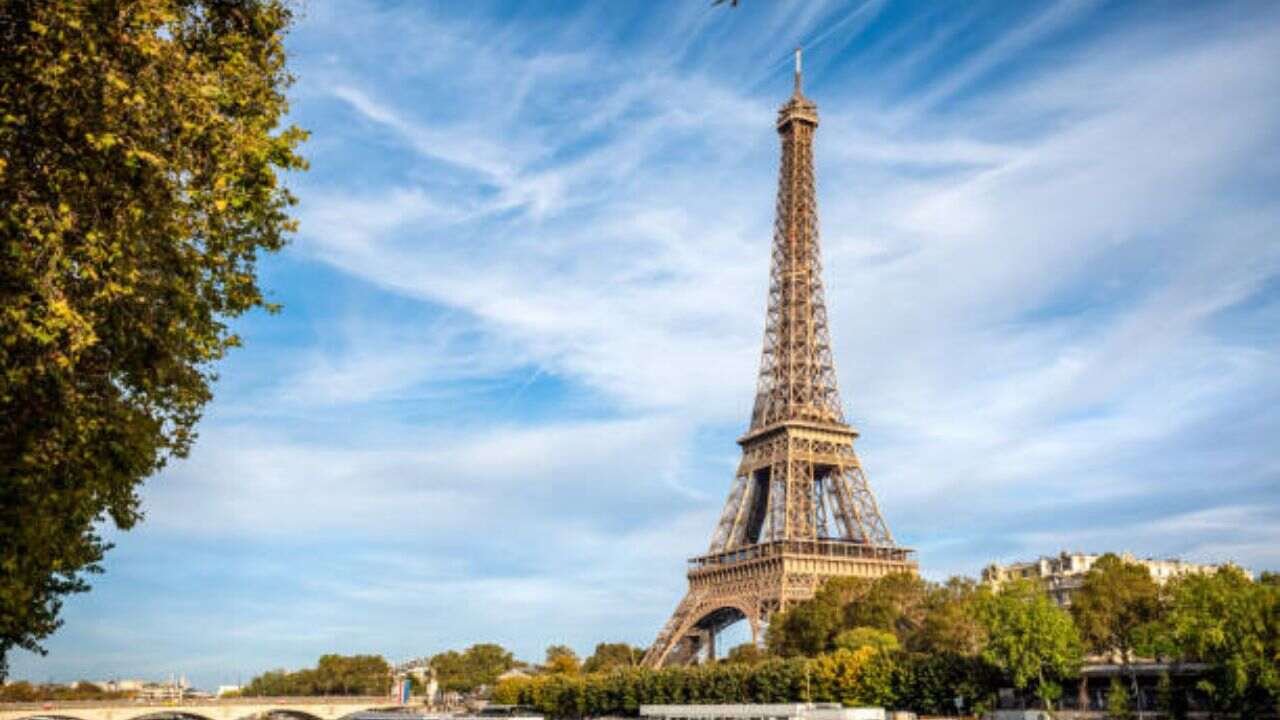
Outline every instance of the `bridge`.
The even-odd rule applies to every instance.
[[[337,720],[356,713],[380,710],[405,710],[386,696],[368,697],[342,696],[338,697],[239,698],[229,699],[193,699],[150,701],[123,700],[111,701],[59,701],[24,703],[0,703],[0,720],[34,720],[40,718],[63,720],[134,720],[180,716],[194,720],[246,720],[273,715],[286,715],[301,720]]]

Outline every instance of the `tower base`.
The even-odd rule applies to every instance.
[[[748,622],[753,643],[760,644],[767,624],[774,613],[813,597],[821,583],[831,577],[858,577],[872,579],[895,573],[917,573],[917,563],[910,558],[911,550],[899,547],[873,546],[845,541],[819,540],[815,541],[775,541],[692,558],[688,572],[689,590],[642,660],[643,667],[657,668],[666,665],[695,663],[705,655],[715,659],[715,636],[727,626],[744,619]]]

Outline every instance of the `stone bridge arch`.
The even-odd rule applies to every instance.
[[[293,720],[341,720],[357,713],[398,707],[395,702],[386,698],[325,698],[265,699],[260,700],[248,699],[221,701],[211,700],[145,704],[135,704],[127,702],[105,702],[96,704],[91,702],[0,705],[0,720],[158,720],[165,717],[179,716],[188,720],[251,720],[271,714],[289,715]]]
[[[132,711],[126,708],[88,708],[79,710],[65,709],[55,709],[47,710],[35,708],[15,712],[11,711],[0,713],[2,720],[164,720],[168,718],[180,717],[189,720],[219,720],[209,715],[175,708],[144,706]]]
[[[4,720],[91,720],[83,715],[78,715],[73,712],[56,710],[46,711],[42,711],[38,709],[26,710],[26,715],[5,712],[3,715]]]

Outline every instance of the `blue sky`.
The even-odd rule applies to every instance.
[[[269,668],[306,666],[324,652],[376,652],[397,660],[494,640],[535,661],[548,643],[569,643],[585,655],[598,640],[648,644],[684,590],[683,559],[704,550],[738,458],[734,440],[748,421],[763,321],[777,158],[774,111],[790,92],[789,50],[806,44],[806,88],[821,110],[816,152],[826,283],[840,385],[869,477],[897,539],[916,548],[925,575],[976,574],[985,563],[1074,549],[1238,562],[1255,569],[1280,568],[1280,149],[1280,7],[1272,3],[1045,3],[743,2],[737,10],[701,3],[371,3],[310,0],[291,38],[294,121],[310,130],[311,172],[293,178],[302,230],[287,250],[262,262],[262,281],[285,311],[238,320],[246,345],[228,359],[194,453],[145,485],[146,523],[116,542],[92,593],[70,599],[47,658],[18,653],[13,675],[31,680],[186,675],[204,686],[236,682]]]

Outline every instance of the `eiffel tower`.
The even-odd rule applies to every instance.
[[[714,660],[716,634],[744,618],[757,645],[771,615],[811,596],[825,579],[836,576],[877,577],[896,572],[917,572],[909,549],[896,546],[852,446],[859,433],[845,422],[837,387],[821,276],[812,143],[818,121],[816,105],[802,93],[800,50],[795,51],[795,92],[779,110],[777,124],[782,150],[764,344],[750,429],[738,440],[743,452],[733,485],[706,554],[689,559],[689,589],[641,662],[648,667],[697,662],[703,655]]]

